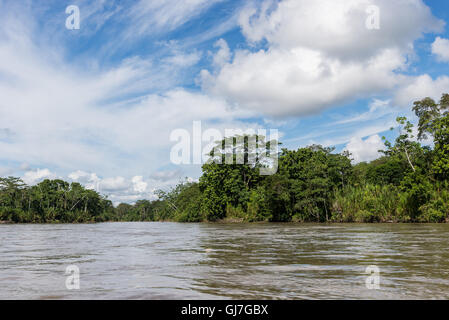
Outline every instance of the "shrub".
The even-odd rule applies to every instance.
[[[335,199],[332,206],[332,220],[342,222],[384,222],[393,220],[397,220],[397,213],[396,209],[399,201],[398,188],[391,185],[380,186],[367,184],[359,187],[347,187],[342,190],[336,191],[335,195]]]

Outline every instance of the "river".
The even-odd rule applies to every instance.
[[[449,299],[449,224],[419,224],[213,224],[141,223],[104,223],[77,225],[0,225],[0,299]],[[69,276],[66,272],[67,266],[76,266],[79,270],[79,289],[67,289],[66,280]],[[366,274],[367,266],[376,266],[378,273]]]

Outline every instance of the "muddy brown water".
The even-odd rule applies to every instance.
[[[0,299],[449,299],[449,224],[333,224],[329,225],[309,224],[188,224],[166,223],[105,223],[81,225],[0,225]],[[79,267],[80,290],[68,290],[66,286],[66,268],[72,265]],[[379,288],[375,290],[373,276],[366,273],[367,266],[376,266],[379,271]]]

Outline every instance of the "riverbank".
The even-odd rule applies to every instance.
[[[293,221],[308,222],[337,222],[380,223],[403,222],[438,223],[447,222],[449,218],[449,150],[447,146],[449,139],[449,115],[448,111],[449,94],[444,94],[439,103],[427,98],[414,103],[413,111],[420,119],[417,129],[403,117],[398,118],[397,127],[403,132],[394,142],[386,141],[382,157],[368,163],[355,163],[348,152],[336,153],[334,148],[313,145],[295,150],[284,148],[278,154],[276,169],[271,176],[261,174],[268,164],[261,158],[258,163],[248,165],[225,161],[230,148],[241,151],[244,160],[258,153],[250,141],[266,141],[264,136],[235,136],[217,142],[209,155],[215,159],[202,165],[202,174],[196,183],[186,179],[170,189],[154,191],[153,200],[141,199],[132,204],[127,203],[113,204],[107,196],[83,186],[79,183],[60,180],[44,180],[36,185],[28,186],[19,178],[14,177],[0,178],[0,220],[19,222],[54,222],[157,221],[194,222],[209,221],[252,222],[262,221],[285,222]],[[416,129],[421,136],[428,134],[433,137],[434,149],[420,144],[412,134]],[[282,144],[279,140],[269,144]],[[431,113],[428,109],[429,104],[433,106]]]
[[[406,225],[411,224],[420,224],[424,225],[433,224],[449,224],[449,218],[441,222],[422,222],[410,221],[406,222],[400,221],[384,221],[380,222],[376,221],[370,222],[358,222],[354,221],[350,222],[340,221],[310,222],[302,221],[277,222],[263,221],[249,222],[242,219],[227,218],[222,220],[212,221],[190,222],[183,222],[167,220],[165,221],[109,221],[87,222],[59,222],[55,221],[43,222],[22,222],[4,221],[0,221],[0,225],[76,225],[83,225],[109,223],[169,223],[192,224],[200,224],[223,225],[229,224],[242,225],[267,225],[274,224],[297,225],[306,225],[310,224],[323,225],[340,225],[338,224],[346,225],[369,224],[402,224]]]

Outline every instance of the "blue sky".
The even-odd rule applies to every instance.
[[[198,165],[175,166],[170,160],[170,150],[175,143],[169,139],[174,129],[192,130],[193,121],[202,121],[203,129],[252,128],[279,129],[284,147],[297,148],[316,143],[352,152],[355,162],[375,160],[382,145],[381,136],[393,138],[395,133],[389,131],[398,115],[413,117],[409,109],[413,101],[428,96],[438,99],[442,93],[449,92],[449,37],[447,23],[449,19],[449,2],[441,0],[346,0],[279,0],[251,1],[217,0],[90,1],[78,0],[16,1],[0,0],[0,169],[0,176],[11,175],[20,176],[29,184],[56,177],[80,182],[107,195],[116,203],[154,197],[154,189],[170,187],[185,176],[196,180],[202,171]],[[80,11],[80,30],[66,29],[66,7],[76,5]],[[369,6],[379,8],[379,28],[368,28],[365,23],[370,17]]]

